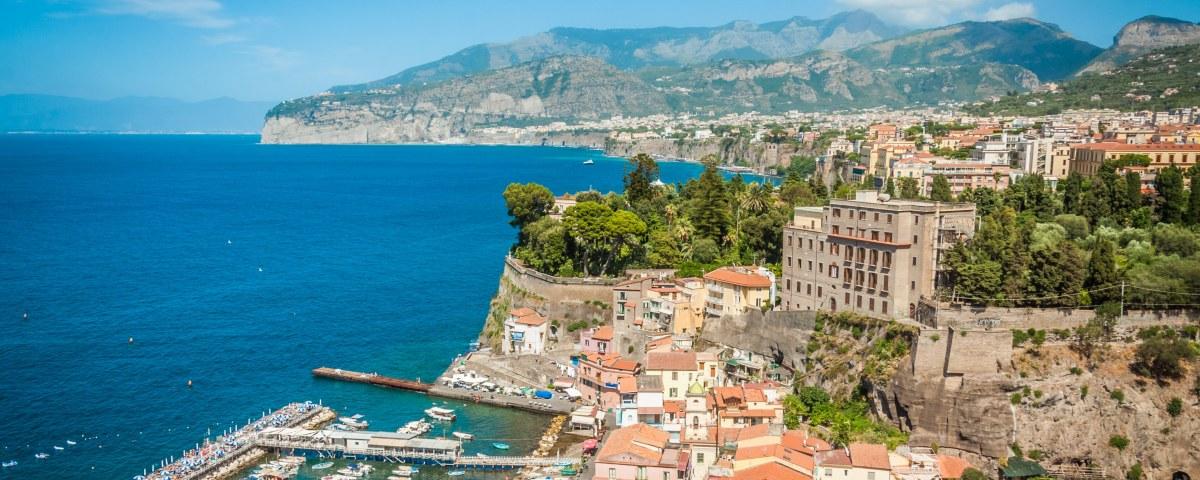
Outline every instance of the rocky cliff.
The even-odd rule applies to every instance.
[[[667,106],[663,98],[637,78],[593,58],[585,57],[556,57],[484,73],[475,77],[450,80],[439,84],[339,94],[324,94],[283,103],[268,112],[262,136],[263,143],[368,143],[461,142],[477,126],[552,122],[556,120],[606,118],[617,115],[643,115],[665,111]]]
[[[1125,25],[1114,38],[1112,46],[1097,57],[1078,73],[1096,73],[1109,71],[1153,50],[1168,47],[1200,43],[1200,24],[1177,19],[1155,16],[1145,16]]]
[[[570,55],[593,56],[624,70],[651,66],[681,66],[723,59],[770,59],[792,57],[817,49],[841,50],[888,38],[903,33],[902,29],[887,24],[868,12],[857,10],[837,14],[825,19],[794,18],[760,24],[738,21],[715,27],[670,27],[618,29],[557,28],[508,42],[475,45],[433,62],[410,68],[386,78],[362,84],[333,87],[334,92],[361,91],[392,86],[437,82],[555,56]]]

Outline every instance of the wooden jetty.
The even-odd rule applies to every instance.
[[[432,385],[416,381],[383,376],[376,373],[367,373],[324,367],[313,369],[312,374],[317,377],[367,384],[412,391],[428,393]]]
[[[569,401],[560,399],[532,399],[523,397],[480,392],[447,386],[430,384],[417,381],[389,377],[375,373],[366,373],[326,367],[313,369],[312,374],[316,377],[387,387],[423,393],[427,395],[495,406],[522,410],[537,413],[555,415],[568,414],[574,410],[576,405]]]

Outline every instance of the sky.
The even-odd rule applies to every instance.
[[[1200,0],[828,0],[748,0],[726,1],[690,0],[411,0],[381,1],[241,0],[0,0],[0,94],[33,93],[104,99],[128,96],[157,96],[196,100],[220,97],[275,101],[316,93],[334,85],[371,81],[482,42],[503,42],[559,26],[610,28],[669,26],[715,26],[737,20],[764,22],[799,16],[822,18],[841,11],[859,8],[875,12],[884,21],[912,28],[937,26],[959,21],[1001,19],[1029,16],[1057,24],[1075,37],[1107,48],[1114,34],[1128,21],[1150,14],[1200,21]]]

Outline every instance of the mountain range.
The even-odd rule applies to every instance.
[[[0,95],[0,132],[123,132],[178,133],[198,132],[209,133],[256,133],[262,126],[263,113],[272,108],[273,102],[249,102],[226,98],[194,102],[158,97],[125,97],[108,100],[94,100],[72,97],[23,94]]]
[[[1130,23],[1115,38],[1113,47],[1106,50],[1074,38],[1056,25],[1029,18],[982,22],[973,21],[911,32],[889,25],[869,13],[855,10],[817,21],[801,17],[761,24],[735,22],[716,27],[625,29],[606,30],[559,28],[506,43],[475,45],[439,60],[373,82],[335,87],[321,94],[280,103],[267,114],[263,142],[303,142],[358,143],[470,141],[471,132],[480,127],[528,125],[653,114],[811,111],[884,106],[898,107],[972,101],[1038,89],[1045,82],[1063,82],[1084,71],[1102,71],[1115,68],[1144,51],[1160,46],[1195,42],[1196,23],[1150,16]]]

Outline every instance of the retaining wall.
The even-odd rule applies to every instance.
[[[558,277],[545,274],[521,265],[520,261],[510,256],[506,256],[503,275],[515,286],[543,298],[549,302],[581,302],[589,300],[607,303],[612,303],[612,288],[621,279],[599,278],[594,277],[588,278]]]
[[[1094,315],[1093,310],[1042,308],[975,307],[961,304],[942,303],[938,306],[936,318],[938,327],[954,326],[971,328],[1034,329],[1068,329],[1086,324]],[[1121,326],[1136,327],[1158,325],[1179,325],[1200,323],[1200,311],[1196,310],[1172,309],[1174,310],[1127,310],[1123,318],[1117,323]]]

